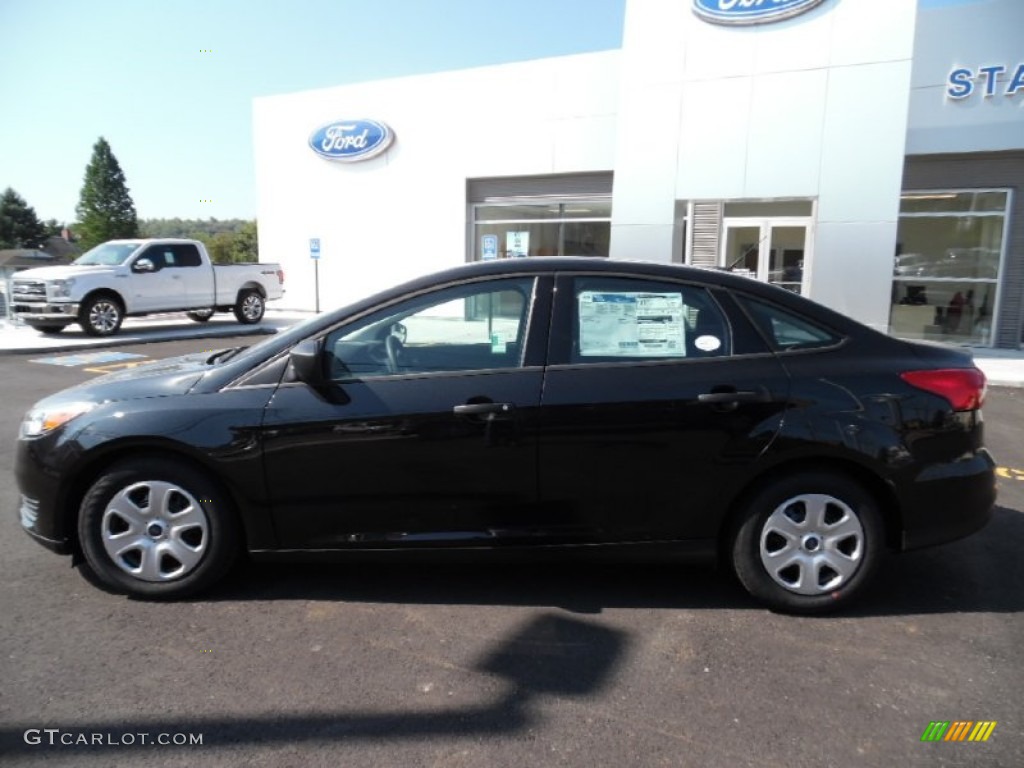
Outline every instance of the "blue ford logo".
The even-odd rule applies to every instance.
[[[393,135],[388,125],[372,120],[360,119],[358,120],[340,120],[329,123],[319,128],[309,137],[309,145],[319,155],[329,159],[350,162],[364,160],[375,156],[385,151],[391,143]]]
[[[703,19],[712,23],[732,25],[751,25],[777,21],[801,14],[820,4],[824,0],[693,0],[693,11]]]

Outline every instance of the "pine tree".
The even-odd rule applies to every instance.
[[[0,196],[0,248],[22,248],[35,249],[44,245],[48,235],[47,228],[37,217],[33,208],[11,188],[7,188]]]
[[[119,164],[105,139],[101,136],[94,146],[91,161],[87,167],[78,205],[76,209],[79,219],[76,230],[83,248],[88,249],[99,243],[112,239],[138,237],[138,223],[136,211]]]

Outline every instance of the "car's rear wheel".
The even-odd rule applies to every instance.
[[[187,317],[196,322],[204,323],[210,320],[214,313],[214,309],[209,308],[207,309],[198,310],[187,312]]]
[[[257,323],[262,319],[265,309],[265,301],[262,295],[257,290],[251,289],[240,291],[234,310],[235,316],[239,323],[246,324],[253,324]]]
[[[749,499],[732,542],[732,564],[741,582],[751,594],[779,610],[796,613],[820,613],[844,606],[857,596],[869,581],[877,566],[884,540],[882,518],[875,500],[862,486],[846,476],[825,472],[800,472],[769,483]]]
[[[89,575],[102,586],[113,591],[147,598],[180,598],[209,587],[225,574],[235,559],[239,545],[238,528],[234,512],[221,489],[201,472],[175,460],[150,459],[125,460],[113,466],[97,479],[83,499],[79,519],[79,539]]]

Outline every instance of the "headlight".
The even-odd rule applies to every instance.
[[[40,408],[36,408],[28,412],[21,423],[20,436],[25,437],[35,437],[43,435],[58,428],[95,407],[96,403],[84,402],[76,402]]]
[[[50,292],[52,297],[59,298],[65,298],[70,296],[72,288],[74,284],[74,278],[64,279],[54,280],[50,282]]]

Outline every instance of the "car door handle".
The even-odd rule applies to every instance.
[[[718,406],[723,411],[731,411],[739,407],[740,402],[771,402],[771,396],[764,387],[755,390],[751,389],[742,390],[731,387],[713,387],[711,391],[697,395],[697,401],[713,406]]]
[[[766,402],[768,398],[765,393],[752,391],[735,391],[731,392],[719,392],[703,393],[698,396],[698,401],[702,403],[732,403],[755,402]]]
[[[475,417],[480,417],[486,421],[492,421],[500,419],[509,418],[514,410],[514,405],[507,403],[499,403],[488,402],[484,403],[470,403],[454,406],[453,413],[458,416]]]

